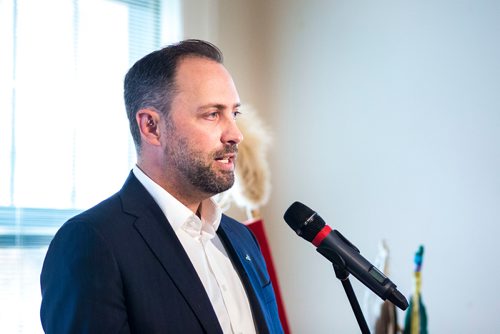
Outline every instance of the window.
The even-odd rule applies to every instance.
[[[39,274],[48,244],[56,230],[68,218],[108,197],[120,188],[135,161],[135,151],[129,131],[122,95],[123,77],[130,65],[142,56],[168,42],[178,39],[178,6],[175,1],[145,0],[0,0],[0,110],[0,333],[36,333],[42,331],[39,319],[40,292],[39,285]]]

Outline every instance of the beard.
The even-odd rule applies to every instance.
[[[187,138],[171,136],[170,141],[171,145],[166,147],[165,152],[166,156],[171,162],[171,166],[177,170],[192,186],[205,193],[213,195],[223,192],[231,188],[234,183],[234,172],[225,170],[214,170],[213,165],[216,157],[220,157],[225,154],[237,152],[237,144],[225,146],[222,150],[217,150],[209,154],[193,149],[189,144]],[[202,158],[207,155],[207,160]]]

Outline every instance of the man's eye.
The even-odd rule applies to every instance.
[[[219,112],[213,112],[208,114],[207,113],[207,118],[210,119],[215,119],[219,116]]]
[[[234,111],[233,113],[233,117],[234,119],[238,118],[241,114],[241,112],[239,111]]]

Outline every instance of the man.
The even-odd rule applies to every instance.
[[[43,328],[48,333],[281,333],[282,329],[279,321],[275,297],[263,259],[255,239],[245,226],[222,214],[211,197],[230,188],[233,183],[238,144],[243,138],[235,122],[240,102],[232,78],[222,64],[222,55],[214,45],[198,40],[187,40],[152,53],[139,60],[125,76],[125,103],[139,160],[121,190],[110,198],[66,222],[57,233],[48,250],[41,274],[42,303],[41,314]]]

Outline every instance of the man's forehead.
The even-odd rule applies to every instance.
[[[201,69],[207,69],[216,68],[225,69],[224,65],[212,59],[206,57],[194,56],[185,56],[178,61],[177,65],[177,69],[176,73],[178,74],[180,72],[195,71]]]
[[[177,93],[187,93],[196,91],[197,92],[203,91],[207,93],[213,93],[225,95],[231,93],[238,95],[236,88],[231,75],[223,65],[215,61],[206,58],[192,57],[183,60],[178,66],[176,74],[175,83]],[[234,102],[239,102],[239,97]]]

